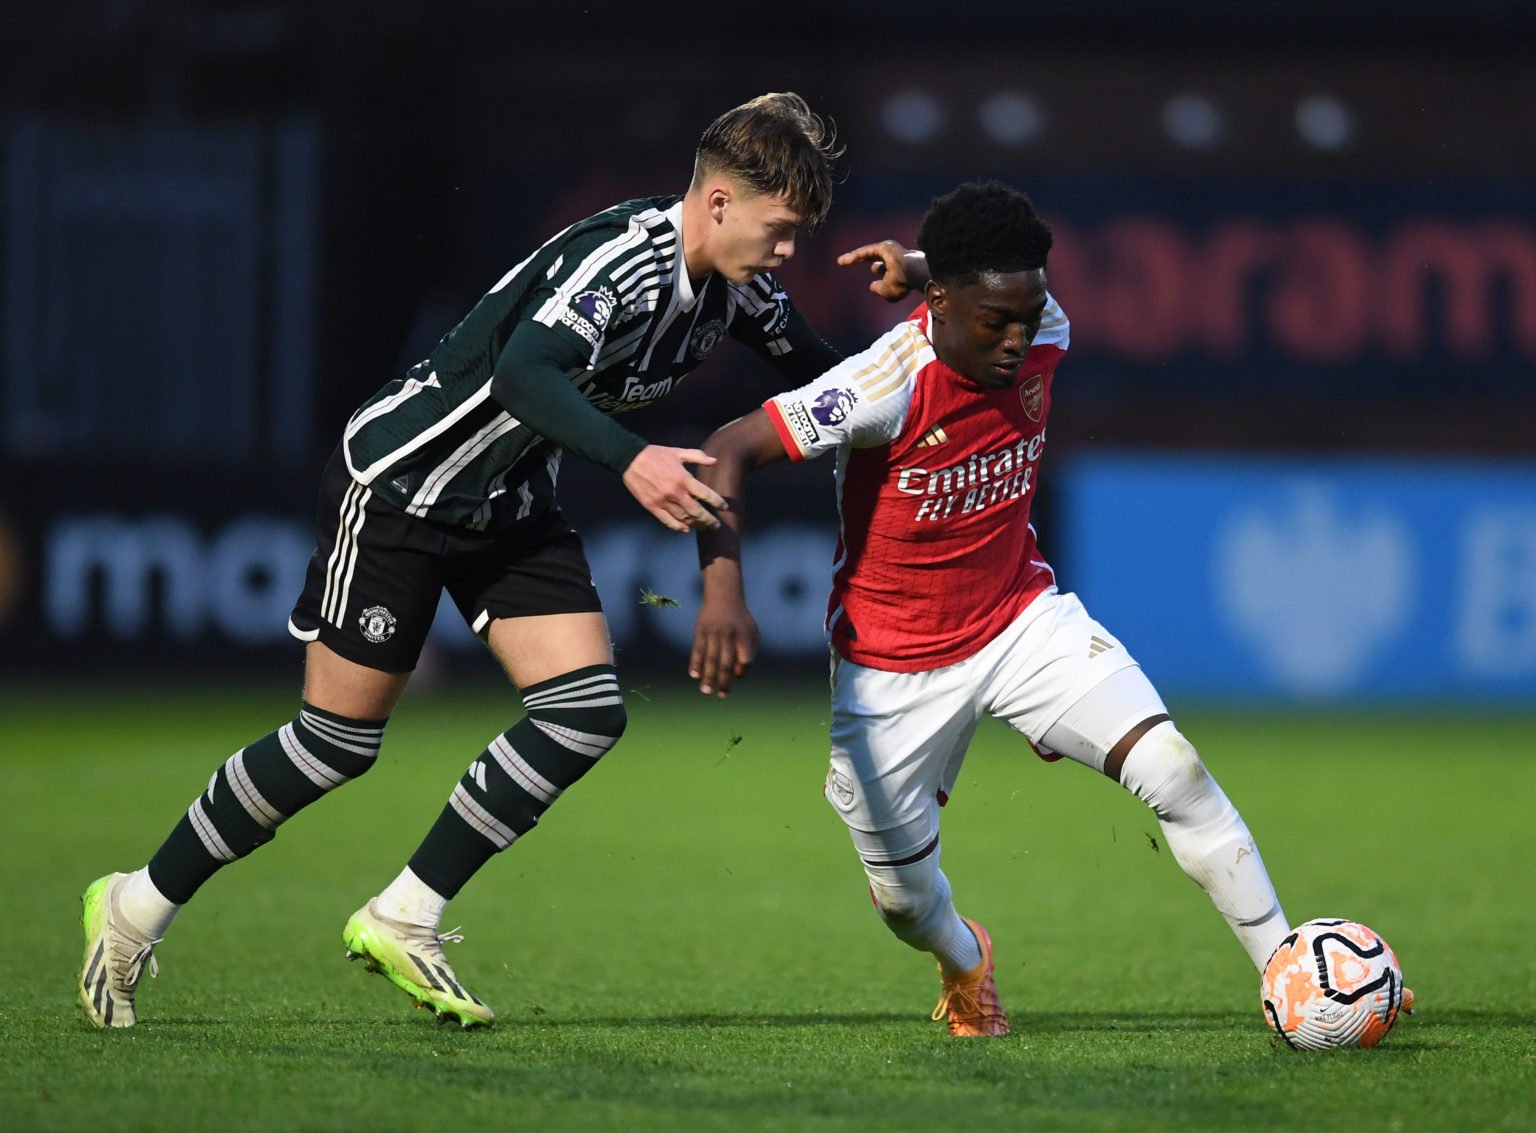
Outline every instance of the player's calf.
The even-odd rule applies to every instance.
[[[950,882],[939,867],[940,849],[937,833],[930,822],[921,819],[897,830],[882,832],[852,831],[869,881],[872,900],[883,921],[898,939],[936,958],[942,986],[939,1003],[931,1015],[934,1020],[946,1019],[952,1036],[1007,1035],[1007,1018],[997,995],[989,937],[980,925],[960,916],[954,907]],[[924,837],[928,840],[912,853],[903,851]]]
[[[916,949],[929,952],[948,951],[959,918],[954,909],[950,884],[939,866],[936,839],[931,850],[918,860],[895,863],[878,863],[863,859],[872,899],[879,916],[895,936]],[[974,965],[974,957],[966,955],[951,967],[967,969]],[[957,934],[962,943],[966,933]]]
[[[367,772],[375,765],[386,720],[354,720],[304,704],[294,720],[231,756],[211,777],[206,791],[194,801],[174,831],[150,861],[148,871],[156,889],[175,905],[185,904],[215,871],[269,843],[282,823],[329,792]]]
[[[527,717],[491,742],[465,772],[435,824],[408,864],[413,873],[445,899],[451,899],[488,860],[533,828],[559,796],[585,774],[618,742],[626,726],[626,715],[615,669],[607,664],[584,667],[523,689]]]
[[[136,1020],[135,991],[144,967],[157,974],[153,950],[180,909],[215,871],[271,841],[278,825],[334,788],[368,771],[377,758],[385,722],[352,720],[305,704],[294,720],[231,756],[211,776],[208,787],[194,802],[147,865],[131,874],[110,874],[89,886],[82,899],[87,948],[77,988],[87,1016],[96,1026],[130,1027]]]
[[[343,933],[350,957],[367,959],[370,970],[381,972],[419,1002],[470,1027],[492,1022],[492,1009],[465,989],[442,955],[441,941],[458,938],[437,933],[443,907],[488,860],[535,826],[544,812],[615,745],[625,729],[626,715],[615,669],[605,664],[581,668],[523,689],[527,717],[491,742],[469,767],[400,879],[352,917]]]
[[[1120,772],[1120,782],[1150,806],[1157,815],[1169,848],[1181,867],[1210,897],[1260,971],[1289,928],[1257,847],[1241,815],[1209,773],[1195,749],[1169,720],[1150,728],[1132,747]]]

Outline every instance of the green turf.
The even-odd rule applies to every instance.
[[[1376,1051],[1299,1055],[1267,1036],[1252,968],[1202,894],[1178,870],[1145,808],[1100,778],[1070,764],[1043,765],[1001,726],[984,725],[945,819],[945,862],[963,910],[989,925],[1015,1033],[1009,1039],[954,1041],[926,1019],[938,987],[929,961],[890,938],[873,913],[842,826],[822,801],[826,692],[747,686],[727,703],[650,688],[630,698],[631,731],[613,756],[449,907],[467,940],[448,948],[460,974],[501,1017],[488,1033],[439,1026],[383,980],[343,961],[340,931],[348,913],[397,873],[470,758],[516,715],[511,694],[407,695],[373,773],[284,827],[276,843],[211,882],[160,946],[161,977],[141,984],[139,1028],[106,1034],[86,1028],[74,1004],[80,890],[99,873],[141,865],[224,756],[292,714],[291,693],[230,694],[0,692],[0,769],[9,805],[0,832],[7,914],[0,958],[0,1129],[613,1129],[1516,1130],[1536,1125],[1530,825],[1536,788],[1536,719],[1182,713],[1182,724],[1251,823],[1293,921],[1338,914],[1367,921],[1393,943],[1421,1005]]]

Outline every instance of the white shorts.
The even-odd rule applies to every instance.
[[[863,666],[834,655],[832,675],[831,767],[824,787],[826,798],[855,832],[902,832],[914,851],[937,833],[937,810],[952,791],[977,724],[985,713],[1002,720],[1024,735],[1039,754],[1048,757],[1066,756],[1101,771],[1109,749],[1138,722],[1167,712],[1160,697],[1121,643],[1090,617],[1076,596],[1049,589],[1036,598],[1014,623],[972,657],[941,669],[912,673],[891,672]],[[899,857],[901,846],[886,847]]]

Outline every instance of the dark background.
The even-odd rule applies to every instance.
[[[716,114],[764,90],[795,89],[834,122],[847,150],[832,217],[784,273],[796,301],[834,344],[852,351],[904,312],[866,296],[863,277],[831,266],[837,251],[880,235],[909,240],[928,199],[966,177],[1000,176],[1029,191],[1058,232],[1051,286],[1073,320],[1073,349],[1057,383],[1051,460],[1093,447],[1530,459],[1536,446],[1536,7],[1482,0],[1449,5],[1282,3],[787,3],[759,6],[456,3],[118,2],[0,8],[0,175],[5,243],[0,291],[0,633],[7,670],[292,665],[293,647],[197,623],[169,582],[154,591],[152,616],[113,623],[112,580],[94,583],[95,611],[60,614],[58,532],[69,517],[105,516],[139,525],[125,556],[151,556],[189,531],[211,540],[239,517],[307,516],[319,467],[355,405],[426,351],[500,275],[563,224],[622,198],[684,190],[698,133]],[[653,439],[691,444],[768,393],[766,370],[727,348],[677,396],[628,422]],[[566,507],[585,525],[638,517],[615,478],[566,464]],[[831,501],[802,482],[767,494],[769,513],[825,521]],[[1048,550],[1053,495],[1047,473],[1037,513]]]

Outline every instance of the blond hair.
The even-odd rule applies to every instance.
[[[841,154],[832,124],[815,115],[801,96],[791,92],[763,94],[721,115],[703,132],[696,153],[694,185],[712,173],[722,173],[743,182],[753,190],[770,196],[785,195],[787,205],[801,215],[805,228],[817,227],[830,210],[833,184],[833,163]]]

